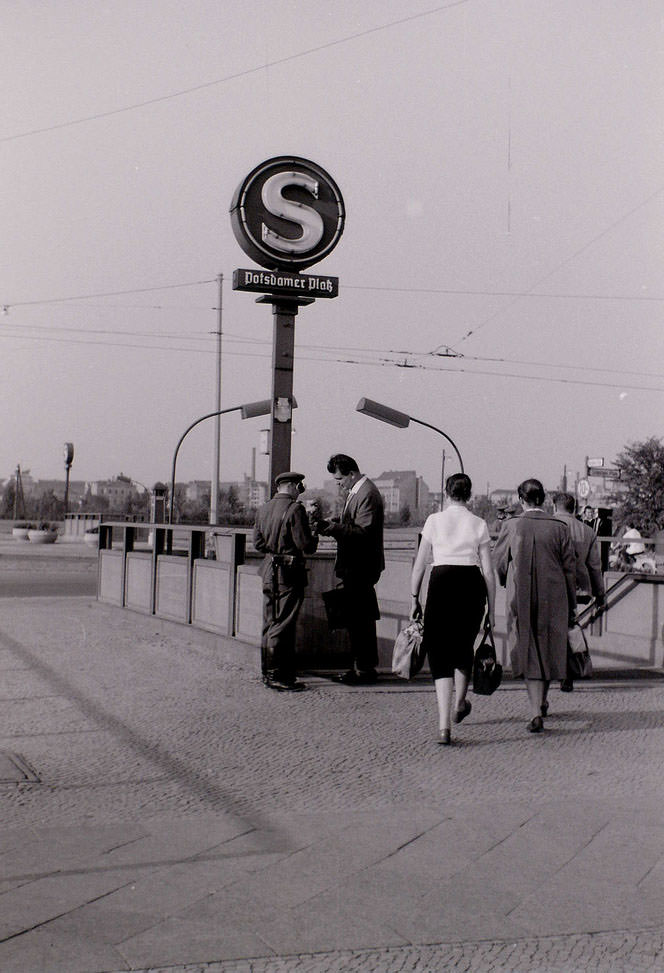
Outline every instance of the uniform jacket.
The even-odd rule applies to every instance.
[[[525,510],[522,516],[504,523],[494,549],[494,557],[499,580],[507,589],[507,632],[513,675],[535,679],[564,679],[566,675],[567,639],[568,624],[576,606],[576,561],[569,530],[562,522],[537,511]]]
[[[291,578],[297,583],[306,584],[306,573],[303,566],[303,555],[315,553],[318,543],[318,538],[312,534],[305,508],[301,503],[282,493],[278,493],[258,510],[253,532],[253,544],[256,550],[267,555],[276,554],[286,554],[294,556],[300,564],[300,572],[290,571]],[[260,575],[267,581],[270,571],[270,556],[265,559]]]
[[[337,556],[335,564],[335,574],[347,584],[375,585],[385,567],[383,537],[384,515],[384,506],[382,496],[372,481],[367,479],[355,494],[349,498],[339,523],[331,523],[327,532],[337,540]]]
[[[599,602],[603,602],[605,592],[601,564],[599,545],[594,531],[589,525],[581,522],[573,514],[565,512],[559,512],[555,514],[556,519],[563,521],[568,527],[574,548],[576,559],[576,585],[578,594],[592,594]]]

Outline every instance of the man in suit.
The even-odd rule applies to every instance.
[[[307,582],[304,555],[314,553],[319,540],[311,531],[305,508],[298,498],[304,490],[304,475],[290,471],[278,475],[275,480],[277,491],[272,499],[258,509],[253,534],[253,543],[256,550],[266,555],[261,570],[264,597],[261,654],[263,681],[268,688],[280,691],[296,691],[305,688],[296,678],[295,639],[297,618],[304,600],[304,592]]]
[[[347,600],[349,636],[353,667],[339,679],[347,685],[369,684],[377,682],[378,651],[377,647],[376,620],[380,617],[375,586],[385,566],[383,541],[384,507],[382,496],[372,481],[360,472],[356,460],[345,454],[334,454],[328,462],[327,468],[345,495],[344,508],[338,521],[319,521],[317,527],[318,533],[334,537],[337,542],[335,573],[342,581]]]
[[[599,546],[595,532],[590,525],[577,519],[574,515],[576,502],[574,496],[569,493],[561,492],[553,496],[554,516],[568,526],[575,553],[576,571],[577,605],[587,605],[594,596],[597,611],[601,612],[604,608],[605,594]],[[565,692],[573,692],[573,680],[569,674],[561,683],[561,690]]]

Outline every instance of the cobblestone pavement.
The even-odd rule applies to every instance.
[[[155,968],[137,973],[431,973],[435,971],[461,973],[583,973],[590,970],[600,973],[639,973],[643,971],[658,973],[662,970],[664,958],[664,933],[649,930],[638,933],[625,932],[587,936],[578,935],[509,941],[453,944],[357,951],[338,951],[324,955],[299,955],[277,959],[242,961]]]
[[[130,613],[86,599],[6,599],[0,615],[0,750],[21,755],[40,780],[0,783],[0,906],[15,903],[15,926],[0,926],[0,967],[3,971],[167,969],[181,973],[270,973],[279,971],[540,970],[664,970],[661,908],[664,872],[664,720],[663,681],[654,674],[637,680],[592,680],[565,696],[554,689],[545,734],[528,735],[525,690],[510,680],[492,698],[474,697],[471,717],[455,730],[455,747],[437,747],[434,694],[427,680],[354,688],[307,676],[306,694],[273,694],[259,683],[258,650],[152,617]],[[69,942],[78,920],[92,937],[102,906],[90,903],[137,887],[140,868],[156,877],[193,861],[210,871],[216,863],[180,850],[121,862],[112,887],[95,860],[39,858],[51,834],[58,849],[107,834],[104,855],[158,830],[201,836],[200,849],[219,846],[219,838],[205,842],[205,829],[230,829],[234,842],[253,834],[257,843],[223,866],[235,868],[245,855],[244,871],[225,875],[223,892],[253,888],[262,909],[260,943],[249,926],[234,947],[213,941],[188,956],[177,954],[178,928],[206,932],[227,914],[221,886],[180,889],[181,901],[133,926],[117,907],[116,924],[103,943],[108,952],[82,957]],[[307,936],[282,939],[267,896],[269,866],[282,867],[292,862],[291,912],[326,903],[348,919],[350,932],[307,952]],[[54,908],[23,922],[18,892],[67,875],[106,883],[82,892],[66,914]],[[307,890],[297,895],[296,861],[306,851],[309,831],[331,839],[343,828],[339,843],[313,860],[325,874],[306,873]],[[348,915],[366,892],[385,907],[380,936],[354,926]],[[363,850],[364,830],[387,844],[372,851],[372,890],[362,887],[361,863],[348,860]],[[401,903],[412,896],[412,922],[390,923],[390,901]],[[450,923],[416,920],[434,895]],[[175,945],[161,967],[149,966],[169,932]],[[466,882],[464,862],[486,867]],[[545,891],[540,910],[527,899]],[[386,889],[374,885],[382,867]],[[49,953],[49,934],[61,952]]]

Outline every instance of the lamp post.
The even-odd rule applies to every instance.
[[[176,465],[178,453],[183,441],[189,432],[197,425],[204,420],[232,412],[240,411],[242,420],[269,414],[272,408],[272,400],[263,400],[257,402],[249,403],[212,412],[200,417],[188,426],[180,438],[174,452],[172,464],[169,504],[169,523],[173,524],[175,482],[176,474]]]
[[[359,401],[356,407],[356,411],[374,418],[399,428],[407,428],[411,421],[431,429],[444,437],[452,446],[457,456],[462,474],[465,473],[462,459],[458,449],[452,439],[440,429],[430,424],[367,398],[363,397]],[[441,510],[444,494],[444,475],[445,453],[443,449],[443,455],[441,473]]]
[[[72,443],[68,442],[64,444],[64,458],[66,474],[64,500],[64,512],[65,517],[69,511],[69,497],[70,475],[71,467],[73,463],[74,451],[74,447]]]

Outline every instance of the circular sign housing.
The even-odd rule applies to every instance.
[[[590,494],[590,485],[587,479],[583,478],[578,480],[577,487],[577,495],[582,499],[586,499]]]
[[[242,182],[234,194],[230,209],[233,232],[240,246],[255,262],[270,269],[288,269],[294,271],[307,267],[323,259],[338,243],[344,229],[345,207],[339,188],[329,174],[314,162],[295,156],[281,156],[270,159],[256,167]]]

